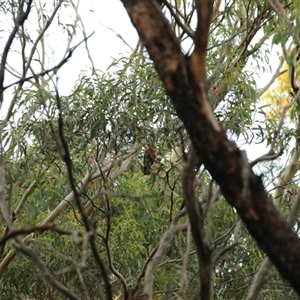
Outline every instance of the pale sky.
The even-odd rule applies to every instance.
[[[130,53],[130,48],[116,35],[119,34],[133,49],[138,41],[138,37],[134,28],[120,0],[99,0],[97,1],[89,1],[90,5],[86,5],[83,0],[79,10],[84,24],[85,25],[86,33],[89,34],[95,31],[94,35],[88,40],[89,49],[96,68],[105,71],[115,57],[116,58],[120,56],[120,55]],[[86,50],[84,45],[81,45],[74,53],[68,64],[59,71],[60,80],[59,86],[62,93],[67,93],[74,85],[74,83],[81,71],[91,66],[88,60]],[[77,40],[78,42],[82,39],[82,35],[78,34]]]

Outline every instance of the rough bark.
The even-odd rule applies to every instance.
[[[154,1],[134,0],[122,0],[134,26],[148,51],[151,58],[154,62],[156,69],[177,112],[189,133],[194,147],[197,154],[215,181],[219,184],[223,194],[230,205],[235,208],[246,225],[250,233],[261,248],[265,251],[281,274],[300,295],[300,241],[290,225],[282,218],[265,191],[260,177],[255,175],[247,161],[245,154],[229,141],[214,117],[209,103],[206,89],[205,62],[210,16],[212,9],[212,1],[196,1],[198,13],[198,24],[195,35],[195,49],[190,57],[185,57],[181,51],[179,43],[158,6]]]

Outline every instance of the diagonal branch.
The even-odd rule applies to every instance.
[[[145,46],[154,62],[156,69],[177,112],[178,116],[182,119],[189,134],[196,152],[213,178],[220,186],[222,192],[229,204],[236,209],[247,228],[258,244],[268,255],[283,277],[287,280],[300,295],[300,268],[294,267],[300,265],[300,241],[290,225],[282,218],[265,191],[261,178],[253,173],[244,152],[240,151],[237,146],[230,142],[216,120],[209,105],[205,82],[205,62],[204,58],[206,53],[208,28],[210,17],[209,1],[197,1],[197,9],[202,12],[198,21],[204,24],[198,26],[196,32],[197,46],[194,53],[194,60],[184,57],[180,49],[179,44],[166,19],[160,10],[152,1],[134,0],[122,0],[125,7]]]
[[[33,251],[21,241],[17,239],[17,242],[15,243],[15,247],[32,261],[37,268],[39,269],[40,273],[46,282],[53,287],[59,291],[69,299],[75,300],[79,300],[79,299],[75,293],[71,291],[65,286],[58,282],[54,277],[49,271],[44,264],[40,259],[37,254]]]

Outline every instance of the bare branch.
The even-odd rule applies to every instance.
[[[189,158],[184,167],[182,173],[182,186],[185,206],[187,210],[188,215],[191,226],[191,231],[195,242],[197,253],[199,265],[200,287],[200,298],[203,300],[209,300],[211,297],[211,290],[212,262],[211,260],[212,246],[211,242],[208,237],[205,233],[204,228],[204,217],[202,209],[200,204],[197,200],[195,194],[194,182],[195,178],[195,166],[199,164],[199,160],[192,145],[189,152]]]
[[[92,231],[88,218],[86,214],[83,206],[81,202],[79,193],[77,191],[77,186],[76,186],[73,174],[73,167],[68,145],[64,133],[64,122],[63,118],[61,105],[60,98],[57,88],[56,89],[56,97],[58,113],[58,131],[62,147],[61,150],[61,156],[66,166],[69,180],[72,190],[74,194],[75,201],[80,213],[85,227],[87,232]],[[90,243],[93,255],[102,273],[108,300],[113,300],[111,286],[108,275],[103,262],[99,255],[96,245],[94,235],[90,236]],[[75,48],[73,47],[74,50],[79,44]]]
[[[12,230],[7,234],[0,240],[0,245],[1,245],[5,243],[10,239],[14,238],[20,235],[38,232],[49,230],[60,234],[67,235],[72,235],[73,233],[72,231],[68,231],[55,227],[57,226],[51,225],[45,225],[41,226],[37,226],[26,228],[16,229]]]
[[[0,67],[0,108],[3,102],[3,93],[5,89],[3,85],[4,81],[6,63],[9,50],[12,44],[16,34],[18,31],[20,26],[22,26],[28,17],[29,14],[31,9],[32,1],[32,0],[28,1],[26,9],[24,11],[24,7],[25,1],[23,0],[20,3],[18,11],[18,15],[16,21],[15,20],[15,25],[6,43],[3,51],[2,56]]]
[[[158,265],[166,251],[174,236],[179,232],[187,229],[187,223],[182,224],[180,225],[176,225],[176,224],[180,218],[184,214],[184,210],[180,212],[174,217],[174,218],[169,228],[163,235],[161,239],[158,247],[156,251],[151,260],[148,264],[146,270],[145,275],[143,295],[140,295],[146,298],[144,299],[152,299],[152,293],[153,285],[154,273]]]
[[[52,274],[51,274],[37,255],[29,248],[22,242],[19,239],[19,241],[15,243],[15,247],[30,259],[39,270],[42,276],[45,280],[48,283],[52,286],[59,291],[69,299],[75,300],[79,300],[79,299],[76,294],[72,292],[67,288],[63,285],[56,281]]]
[[[18,84],[22,85],[24,82],[40,77],[47,75],[52,72],[56,73],[64,64],[66,64],[71,57],[76,48],[88,39],[95,33],[93,32],[76,45],[69,49],[67,56],[57,65],[47,70],[31,76],[24,78],[21,79],[3,88],[3,90],[7,89],[17,84]]]

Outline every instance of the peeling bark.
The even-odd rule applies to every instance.
[[[179,43],[159,7],[154,1],[134,0],[122,0],[122,1],[148,52],[179,116],[182,120],[190,135],[195,151],[213,178],[220,186],[222,192],[229,204],[235,208],[246,225],[250,233],[261,248],[265,251],[281,274],[300,295],[300,241],[290,225],[282,218],[265,191],[260,177],[254,174],[247,160],[244,152],[240,150],[228,140],[224,132],[220,127],[214,117],[207,94],[205,72],[205,63],[207,40],[212,5],[212,1],[196,1],[198,13],[198,23],[195,35],[195,50],[190,57],[185,57],[181,51]]]

